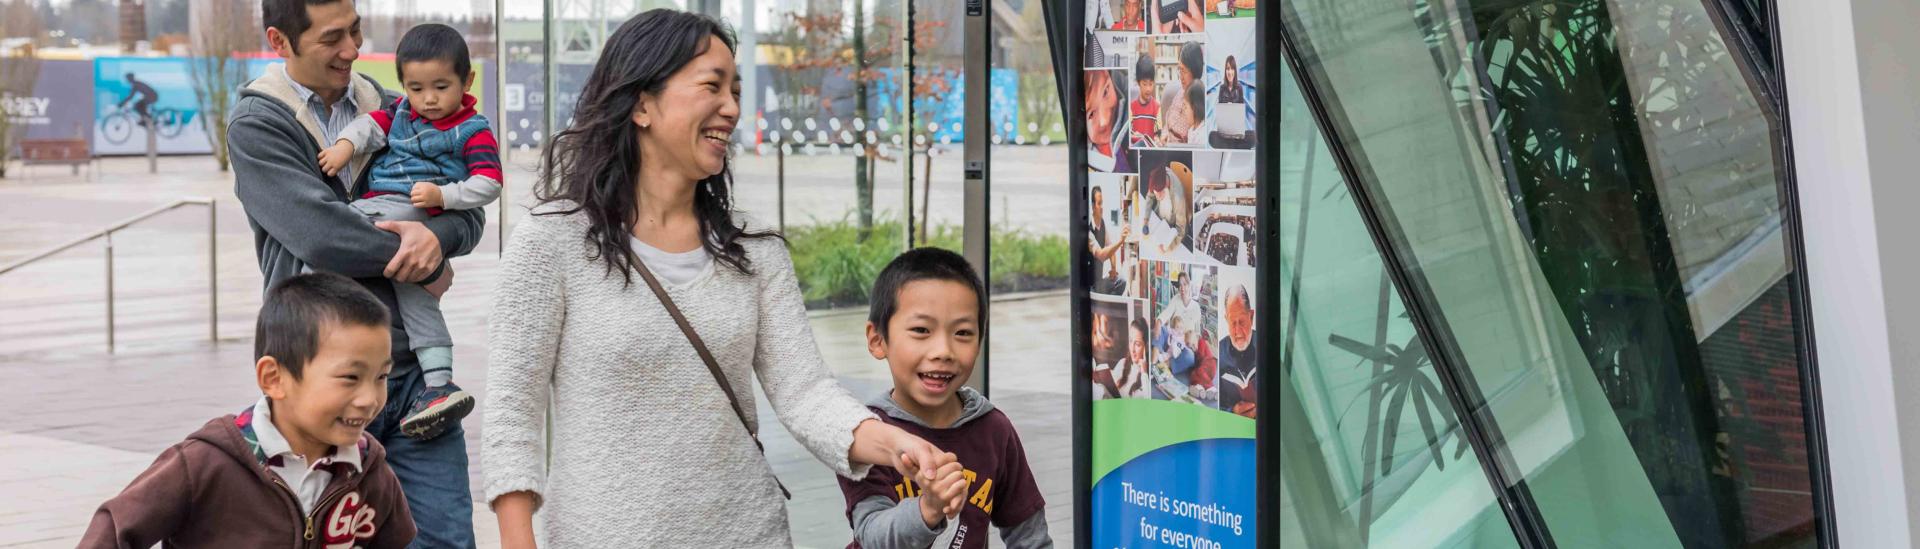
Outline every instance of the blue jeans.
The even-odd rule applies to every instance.
[[[425,384],[421,371],[410,359],[408,364],[396,364],[388,383],[388,404],[369,426],[369,431],[386,449],[386,461],[396,475],[404,492],[418,532],[409,548],[475,548],[472,521],[472,505],[464,431],[461,426],[455,425],[438,438],[419,442],[400,434],[399,425]],[[396,352],[396,358],[412,358],[412,353]]]

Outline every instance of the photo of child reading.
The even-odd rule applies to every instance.
[[[1092,296],[1092,366],[1093,398],[1098,399],[1131,398],[1148,398],[1146,367],[1148,359],[1148,330],[1146,320],[1132,317],[1139,306],[1137,301]]]
[[[1158,146],[1158,131],[1160,104],[1156,98],[1155,71],[1155,59],[1144,52],[1137,59],[1134,65],[1132,76],[1136,85],[1134,101],[1128,104],[1131,115],[1129,141],[1134,148]]]
[[[1212,331],[1203,329],[1210,317],[1213,267],[1184,265],[1169,265],[1174,270],[1158,287],[1154,302],[1158,311],[1152,349],[1154,353],[1153,367],[1150,373],[1156,399],[1190,402],[1213,408],[1218,407],[1217,364],[1209,342]]]

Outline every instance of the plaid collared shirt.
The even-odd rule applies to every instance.
[[[330,454],[322,456],[304,456],[294,453],[290,443],[272,422],[270,399],[263,395],[254,405],[236,418],[236,427],[242,431],[243,438],[253,445],[256,457],[262,459],[269,470],[278,477],[295,493],[304,513],[312,513],[339,468],[364,473],[360,447],[333,447]]]
[[[356,104],[352,101],[351,84],[346,92],[329,109],[318,94],[293,79],[282,64],[280,73],[301,98],[312,113],[324,139],[319,145],[323,150],[338,140],[341,132],[359,114]],[[340,170],[342,184],[351,187],[353,174],[356,167],[351,159]]]

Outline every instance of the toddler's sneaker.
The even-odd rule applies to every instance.
[[[471,412],[475,405],[475,399],[450,381],[440,387],[427,387],[416,397],[413,407],[401,422],[400,429],[403,435],[416,440],[431,440],[443,434]]]

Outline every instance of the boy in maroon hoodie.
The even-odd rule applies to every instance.
[[[996,528],[1008,549],[1051,549],[1043,501],[1013,423],[982,394],[964,385],[970,376],[984,331],[985,287],[964,256],[936,248],[919,248],[897,256],[876,278],[866,333],[871,355],[887,361],[894,383],[892,390],[875,396],[867,404],[883,420],[936,444],[956,460],[938,468],[931,483],[921,478],[904,478],[890,467],[874,467],[861,482],[839,478],[854,539],[848,549],[986,549],[989,545],[989,525]],[[951,511],[953,502],[962,502],[957,515]]]
[[[80,547],[224,547],[401,548],[413,540],[416,530],[397,479],[384,461],[384,449],[363,430],[386,403],[386,378],[391,367],[388,312],[381,302],[356,282],[337,275],[315,273],[288,278],[268,291],[257,323],[255,375],[264,397],[240,413],[216,418],[182,442],[169,448],[121,493],[98,508]]]

